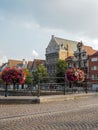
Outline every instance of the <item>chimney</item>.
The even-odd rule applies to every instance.
[[[54,38],[54,35],[50,36],[53,38]]]
[[[23,59],[23,66],[25,63],[25,59]]]

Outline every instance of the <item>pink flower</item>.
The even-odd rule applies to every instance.
[[[8,84],[8,83],[12,83],[16,84],[17,83],[21,83],[22,82],[23,84],[23,81],[20,80],[23,78],[23,74],[22,70],[18,69],[14,67],[10,68],[6,67],[2,72],[1,77],[4,81],[5,82]]]
[[[81,70],[77,68],[69,68],[66,72],[66,79],[69,81],[84,81],[85,77],[85,73]]]

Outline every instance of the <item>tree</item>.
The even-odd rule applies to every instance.
[[[47,81],[42,77],[47,77],[48,76],[47,71],[47,70],[43,65],[39,65],[37,68],[36,72],[33,72],[33,76],[34,84],[38,84],[38,83],[40,79],[40,83]]]
[[[11,67],[13,68],[6,67],[2,72],[1,77],[2,79],[6,84],[5,96],[7,96],[7,85],[9,84],[13,84],[14,86],[13,88],[15,89],[15,85],[18,84],[24,84],[24,78],[23,71],[20,69],[15,68],[17,67]]]
[[[32,73],[27,69],[23,69],[23,71],[25,78],[25,84],[29,85],[28,86],[32,84],[32,79],[33,81],[32,77]]]
[[[65,79],[64,79],[65,78],[65,71],[67,70],[67,63],[64,60],[58,60],[57,64],[56,64],[56,77],[62,77],[62,78],[59,78],[57,80],[58,83],[61,83],[65,81]],[[64,78],[63,77],[64,77]]]
[[[4,82],[1,77],[1,73],[2,74],[0,71],[0,87],[3,83],[4,85]]]

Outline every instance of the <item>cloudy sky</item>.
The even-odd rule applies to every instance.
[[[81,40],[87,45],[91,46],[95,49],[98,49],[98,1],[96,0],[0,0],[0,62],[8,61],[6,60],[9,59],[18,59],[22,60],[24,58],[27,60],[32,60],[35,58],[40,58],[44,59],[45,57],[45,50],[51,38],[51,35],[55,35],[55,36],[63,38],[72,40],[81,41]]]

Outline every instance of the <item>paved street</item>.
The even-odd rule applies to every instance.
[[[0,105],[0,130],[98,130],[98,95],[92,97],[92,96],[85,98],[74,100],[65,101],[59,102],[54,102],[38,104],[23,104],[17,105],[19,104],[9,105]]]

